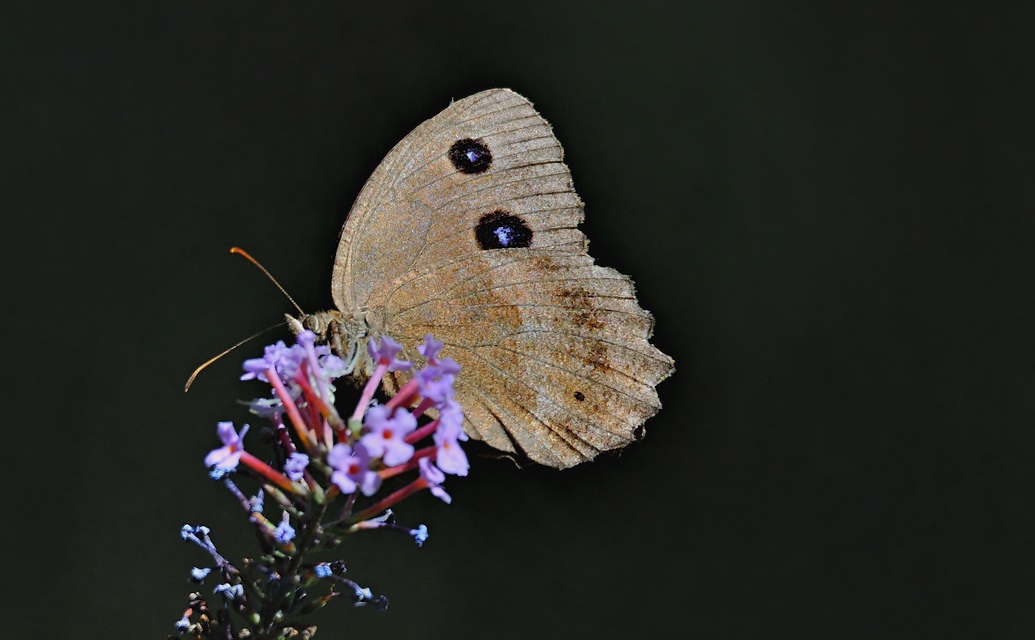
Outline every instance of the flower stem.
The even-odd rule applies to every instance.
[[[421,477],[391,494],[368,508],[356,513],[349,517],[347,522],[351,524],[365,520],[375,515],[383,512],[395,504],[420,490],[429,486],[425,479]]]
[[[364,388],[356,408],[351,417],[351,421],[361,421],[382,379],[388,368],[388,364],[379,364],[367,382]]]
[[[266,372],[266,375],[281,401],[300,439],[308,451],[312,451],[314,443],[312,436],[299,411],[297,406],[275,371],[274,367],[269,367]]]
[[[438,448],[434,446],[430,446],[423,449],[415,451],[410,460],[405,463],[391,467],[385,468],[378,472],[382,479],[386,479],[417,468],[419,465],[419,459],[434,455]]]
[[[386,402],[386,406],[393,411],[396,407],[403,406],[409,406],[417,395],[417,390],[419,387],[416,376],[404,384],[395,395]]]
[[[432,434],[437,428],[439,424],[439,419],[436,419],[431,422],[408,434],[404,439],[405,443],[412,444],[421,440],[427,436]]]
[[[275,470],[265,463],[246,451],[242,451],[240,461],[253,470],[283,490],[296,495],[304,495],[307,493],[302,488],[302,486],[292,482],[283,474]]]

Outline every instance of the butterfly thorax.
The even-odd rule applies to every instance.
[[[368,324],[360,314],[347,315],[337,310],[327,310],[301,316],[297,318],[287,315],[288,325],[296,335],[303,330],[311,330],[316,336],[318,344],[327,344],[333,353],[344,360],[347,374],[361,383],[369,378],[373,370],[373,364],[364,346],[368,335]]]

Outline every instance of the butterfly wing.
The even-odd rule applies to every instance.
[[[583,219],[582,203],[572,188],[570,173],[562,161],[562,150],[548,125],[526,99],[507,89],[489,90],[455,102],[438,115],[417,127],[393,148],[369,178],[353,206],[342,232],[332,275],[332,293],[336,306],[343,311],[365,310],[379,289],[382,297],[393,281],[414,269],[471,251],[469,233],[476,221],[494,201],[505,199],[515,215],[527,216],[540,230],[534,241],[534,247],[566,247],[573,252],[586,252],[586,238],[575,228]],[[492,150],[491,162],[485,170],[467,174],[458,170],[448,157],[452,143],[464,139],[480,140]]]
[[[520,451],[534,461],[563,469],[629,443],[640,425],[661,407],[654,385],[672,372],[672,359],[648,343],[654,320],[637,304],[630,278],[593,263],[584,235],[576,228],[584,214],[552,129],[525,98],[505,89],[482,92],[457,102],[410,134],[389,154],[363,190],[344,233],[335,268],[336,303],[365,313],[372,335],[389,335],[411,349],[429,332],[447,345],[444,351],[464,368],[454,384],[470,435],[504,451]]]

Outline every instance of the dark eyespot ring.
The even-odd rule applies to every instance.
[[[525,248],[531,245],[533,233],[530,227],[519,217],[501,210],[497,210],[481,217],[475,229],[476,240],[481,248],[486,250],[493,249]]]
[[[454,142],[448,153],[451,162],[458,171],[467,174],[481,173],[488,170],[492,162],[492,155],[488,147],[480,140],[465,138]]]

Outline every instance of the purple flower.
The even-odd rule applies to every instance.
[[[333,572],[329,564],[324,562],[318,564],[313,567],[315,574],[317,578],[325,578],[331,576]]]
[[[260,490],[256,494],[256,495],[248,500],[249,504],[249,509],[251,513],[262,513],[264,506],[264,491]]]
[[[243,585],[239,583],[232,585],[228,583],[224,583],[217,585],[213,592],[214,594],[223,594],[231,601],[239,599],[243,597],[244,593]]]
[[[282,340],[274,344],[266,347],[262,358],[250,359],[245,361],[243,367],[246,373],[241,376],[241,380],[257,379],[265,382],[269,382],[265,372],[270,368],[274,368],[283,381],[292,379],[306,356],[305,348],[297,344],[288,348]]]
[[[454,363],[450,358],[439,363],[429,364],[414,375],[418,385],[420,396],[439,406],[452,398],[454,394],[453,385],[455,378],[454,372],[448,365],[444,366],[447,362]]]
[[[364,422],[369,432],[362,436],[360,442],[365,446],[372,457],[381,457],[386,465],[393,466],[404,463],[411,458],[414,452],[414,446],[404,441],[404,437],[416,429],[417,421],[410,412],[402,408],[395,409],[394,413],[383,404],[369,408]]]
[[[461,370],[461,366],[456,361],[451,358],[444,358],[438,360],[434,363],[441,375],[455,375]]]
[[[357,443],[354,449],[345,443],[337,443],[327,455],[327,462],[334,470],[331,476],[331,482],[337,486],[343,493],[348,494],[354,493],[358,487],[364,495],[369,496],[374,494],[381,485],[381,476],[369,468],[371,456],[362,443]]]
[[[429,535],[426,525],[420,524],[418,528],[410,530],[409,535],[413,536],[418,547],[422,547]]]
[[[205,579],[210,573],[213,570],[210,568],[203,568],[193,567],[191,570],[191,581],[201,584],[203,584]]]
[[[366,605],[368,601],[374,600],[372,590],[368,587],[360,587],[357,585],[354,587],[355,591],[355,600],[354,605],[357,607]]]
[[[444,345],[444,343],[435,341],[430,333],[425,336],[425,344],[416,347],[420,354],[431,363],[435,363],[437,360],[437,356]]]
[[[429,458],[425,457],[420,459],[418,463],[421,477],[426,481],[432,494],[448,504],[451,503],[451,498],[440,485],[445,479],[444,473],[433,464]]]
[[[260,417],[276,420],[278,416],[282,415],[285,410],[283,403],[279,397],[275,396],[271,398],[260,398],[249,401],[249,410]],[[292,391],[289,386],[289,393]]]
[[[316,341],[316,334],[312,331],[307,329],[300,332],[296,335],[296,342],[304,348],[307,349],[314,348]]]
[[[306,356],[305,348],[297,343],[288,348],[281,340],[274,344],[266,347],[263,358],[245,360],[243,367],[247,373],[241,376],[241,380],[257,379],[264,382],[270,382],[266,372],[271,367],[275,369],[277,375],[284,384],[290,397],[297,400],[302,394],[301,387],[293,380]],[[275,395],[271,398],[252,400],[249,404],[250,411],[262,417],[275,418],[285,411],[282,400]]]
[[[440,405],[453,397],[454,393],[452,386],[456,375],[462,367],[452,358],[439,359],[438,355],[444,343],[435,341],[429,333],[425,338],[425,344],[419,345],[417,349],[428,361],[427,365],[414,375],[420,389],[420,395],[436,405]]]
[[[458,403],[450,399],[440,410],[440,420],[433,437],[437,449],[436,456],[436,464],[443,472],[466,477],[469,467],[469,463],[465,453],[459,444],[459,441],[469,439],[462,427],[463,423],[463,414]]]
[[[381,340],[380,346],[376,346],[373,337],[369,340],[367,346],[370,357],[379,365],[388,365],[388,371],[409,370],[413,365],[409,362],[395,358],[401,350],[402,346],[387,336],[383,336]]]
[[[346,374],[349,370],[340,358],[332,354],[329,345],[315,345],[316,336],[312,331],[304,330],[297,337],[297,343],[288,347],[281,341],[266,347],[262,358],[250,359],[244,362],[245,375],[240,376],[242,380],[257,379],[268,383],[267,370],[272,367],[292,398],[297,401],[304,393],[297,379],[305,363],[309,383],[326,403],[333,404],[335,388],[332,381]],[[262,417],[275,419],[285,412],[282,399],[276,393],[270,398],[260,398],[249,402],[250,411]]]
[[[298,334],[297,339],[298,344],[305,352],[305,357],[310,364],[308,372],[312,386],[316,388],[323,399],[328,402],[333,402],[333,389],[332,381],[345,374],[348,370],[343,360],[332,354],[329,345],[315,345],[316,336],[312,331],[306,330]]]
[[[322,373],[328,381],[336,379],[341,377],[349,371],[347,366],[343,360],[337,356],[329,352],[329,347],[322,345],[317,348],[318,361]],[[321,353],[322,349],[328,349],[328,353]]]
[[[181,527],[180,533],[183,540],[193,540],[200,543],[199,534],[203,537],[207,537],[211,531],[207,526],[201,525],[195,526],[186,524]]]
[[[469,438],[463,429],[464,415],[460,404],[454,400],[449,400],[439,407],[440,421],[437,431],[446,432],[456,439],[462,441],[467,441]]]
[[[280,544],[285,545],[294,539],[296,533],[293,527],[291,527],[289,520],[289,514],[284,511],[282,522],[277,527],[274,532],[274,539]]]
[[[285,462],[283,471],[291,481],[298,481],[303,477],[303,473],[309,462],[309,457],[305,454],[294,452],[288,458]]]
[[[215,466],[218,471],[229,471],[235,469],[238,464],[243,450],[242,439],[249,428],[247,424],[243,426],[239,435],[236,431],[232,422],[219,422],[217,426],[217,432],[224,446],[209,452],[205,459],[205,466],[210,467]]]

